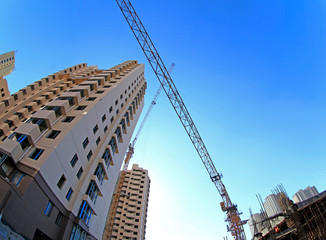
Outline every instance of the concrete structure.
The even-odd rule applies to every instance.
[[[8,75],[14,70],[15,65],[15,53],[16,52],[13,51],[0,55],[0,101],[10,96],[10,93],[8,87],[7,81],[4,77]]]
[[[94,66],[88,66],[84,63],[60,71],[33,83],[0,102],[0,212],[2,216],[2,222],[27,239],[101,239],[112,196],[119,174],[123,159],[139,116],[143,107],[146,84],[144,77],[144,65],[133,61],[128,61],[106,70],[101,70]]]
[[[315,186],[312,187],[308,186],[307,188],[303,190],[301,189],[295,193],[295,194],[292,199],[296,203],[302,202],[306,200],[315,196],[318,196],[319,193]]]
[[[131,170],[128,170],[123,184],[122,193],[120,197],[116,216],[115,220],[111,239],[116,239],[120,240],[125,239],[141,240],[145,239],[145,233],[147,214],[148,199],[149,195],[150,183],[150,179],[148,175],[148,171],[139,167],[137,164],[134,164]]]
[[[274,216],[280,213],[282,213],[282,211],[280,207],[279,202],[277,195],[273,194],[267,196],[263,204],[268,217]]]

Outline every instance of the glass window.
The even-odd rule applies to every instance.
[[[109,144],[111,147],[113,154],[115,154],[117,150],[117,146],[116,139],[113,137],[112,137],[109,143]]]
[[[126,128],[125,121],[123,118],[120,122],[122,129],[124,133],[126,132]]]
[[[95,205],[97,198],[97,197],[99,193],[99,190],[94,180],[91,180],[91,181],[87,189],[86,193],[90,198]]]
[[[105,113],[102,117],[102,121],[103,123],[106,119],[106,115]]]
[[[45,137],[47,138],[54,139],[59,135],[61,131],[53,130]]]
[[[87,155],[87,160],[89,161],[91,158],[93,154],[91,149]]]
[[[67,116],[63,119],[65,120],[62,120],[62,122],[69,123],[76,117],[72,116]]]
[[[83,168],[81,166],[76,175],[79,180],[82,175],[83,173]]]
[[[55,223],[57,226],[61,226],[63,218],[63,214],[60,212],[59,212],[55,221]]]
[[[17,186],[19,186],[19,184],[20,184],[22,180],[25,175],[26,174],[22,172],[18,170],[17,170],[11,179],[11,182]]]
[[[34,160],[38,160],[38,159],[44,151],[45,150],[36,148],[29,156],[29,158],[33,159]]]
[[[122,138],[121,131],[120,127],[118,127],[115,132],[115,133],[117,136],[117,138],[118,142],[122,142]]]
[[[66,198],[69,202],[71,197],[73,193],[73,192],[72,188],[69,188],[69,189],[66,195]]]
[[[103,165],[99,163],[94,173],[94,175],[96,175],[101,185],[105,176],[105,172],[103,168]]]
[[[80,110],[78,111],[83,110],[87,107],[87,106],[79,106],[74,109],[76,110]]]
[[[78,160],[78,157],[76,153],[71,160],[70,163],[72,167],[74,167]]]
[[[107,148],[106,148],[102,156],[102,157],[104,160],[107,166],[108,168],[111,163],[112,159],[110,152],[111,151]]]
[[[54,204],[49,200],[47,205],[44,211],[45,215],[49,217],[52,211]]]
[[[96,124],[93,129],[93,133],[95,134],[98,130],[98,125]]]
[[[87,232],[82,229],[79,225],[74,225],[73,229],[71,233],[70,238],[69,240],[86,240],[87,234]]]
[[[93,211],[87,202],[87,201],[84,200],[81,205],[80,208],[78,215],[79,218],[87,225],[88,225],[92,215]]]
[[[84,149],[86,148],[89,143],[89,141],[87,137],[83,142],[82,145]]]
[[[61,189],[62,189],[63,186],[66,180],[65,175],[64,177],[63,173],[57,184],[58,188]]]

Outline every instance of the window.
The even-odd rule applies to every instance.
[[[59,212],[55,221],[55,224],[60,227],[63,219],[63,214],[60,212]]]
[[[98,125],[96,124],[93,129],[93,133],[95,134],[98,130]]]
[[[87,202],[84,200],[81,205],[80,208],[78,215],[79,218],[87,225],[88,225],[92,215],[93,211]]]
[[[121,130],[120,127],[118,127],[115,132],[115,133],[117,136],[117,138],[118,142],[122,142]]]
[[[106,133],[108,129],[108,126],[105,126],[104,131],[104,133]]]
[[[47,138],[54,139],[59,135],[61,131],[53,130],[45,137]]]
[[[87,155],[88,162],[91,158],[93,154],[91,149]]]
[[[74,109],[80,111],[85,109],[87,106],[79,106]]]
[[[119,109],[116,110],[116,115],[118,115],[119,111]]]
[[[49,199],[49,201],[44,211],[45,215],[49,217],[52,211],[54,205]]]
[[[83,171],[82,167],[81,166],[76,175],[79,180],[81,176],[82,176],[83,172]]]
[[[29,156],[29,158],[36,160],[38,160],[38,159],[44,151],[45,150],[41,149],[36,148]]]
[[[109,143],[109,144],[111,147],[113,154],[115,154],[117,150],[117,146],[116,139],[113,137],[112,137]]]
[[[69,123],[76,117],[70,116],[66,116],[64,120],[61,122]]]
[[[72,167],[74,167],[78,160],[78,157],[76,153],[71,160],[70,163]]]
[[[11,182],[17,186],[18,187],[21,181],[25,175],[26,174],[22,172],[18,170],[17,170],[11,179]]]
[[[99,145],[101,138],[99,136],[96,141],[96,145]]]
[[[70,236],[70,240],[86,240],[87,234],[87,232],[82,229],[79,225],[74,225],[73,229]]]
[[[112,123],[114,121],[114,117],[111,117],[110,122]]]
[[[126,132],[126,128],[125,121],[123,118],[120,122],[122,129],[124,133]]]
[[[127,111],[124,116],[126,119],[127,124],[129,124],[129,113]]]
[[[106,85],[102,87],[106,88],[110,88],[112,86],[110,85]]]
[[[102,117],[102,121],[103,123],[106,119],[106,115],[105,113]]]
[[[97,98],[95,97],[89,97],[89,98],[85,100],[87,101],[93,101]]]
[[[97,198],[97,197],[99,193],[99,190],[94,180],[91,180],[91,181],[87,189],[86,193],[90,198],[95,205]]]
[[[69,189],[66,195],[66,198],[69,202],[71,197],[73,193],[73,192],[72,188],[69,188]]]
[[[83,142],[82,145],[84,149],[86,148],[89,143],[89,141],[87,137]]]
[[[57,184],[57,187],[61,190],[66,180],[66,178],[62,173],[62,175]]]
[[[118,103],[118,98],[115,102],[115,105],[119,104]]]
[[[104,91],[97,91],[96,94],[100,94],[104,93]]]
[[[123,94],[121,94],[120,97],[121,100],[123,98]]]
[[[74,105],[74,102],[73,97],[59,97],[55,100],[64,100],[69,101],[69,105],[70,107]]]
[[[62,115],[62,114],[61,110],[59,106],[46,106],[41,110],[53,110],[55,113],[56,117],[58,117]]]
[[[110,164],[112,160],[112,158],[110,152],[111,151],[107,148],[106,148],[102,156],[102,157],[104,160],[107,166],[108,168]]]
[[[99,163],[94,173],[94,175],[96,175],[101,185],[105,176],[105,172],[102,164],[100,163]]]

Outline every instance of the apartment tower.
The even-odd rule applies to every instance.
[[[0,55],[0,101],[10,96],[10,94],[7,81],[4,77],[8,75],[14,70],[15,64],[15,51],[13,51],[3,54]]]
[[[112,196],[119,174],[123,159],[136,124],[143,107],[146,84],[144,77],[144,65],[133,61],[127,61],[112,68],[103,70],[95,66],[89,66],[85,63],[79,64],[48,76],[31,84],[0,102],[0,213],[2,217],[2,222],[27,239],[102,239],[103,231]]]
[[[147,213],[148,201],[150,186],[150,179],[148,175],[148,171],[144,169],[139,167],[137,164],[133,164],[132,169],[127,171],[124,182],[123,183],[122,192],[119,199],[119,202],[113,227],[113,230],[111,239],[124,240],[124,239],[137,240],[144,240],[146,231]]]

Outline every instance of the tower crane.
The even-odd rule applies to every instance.
[[[236,240],[245,240],[246,238],[243,226],[247,221],[241,221],[240,213],[237,208],[237,205],[233,204],[227,191],[225,186],[221,180],[222,176],[216,169],[214,164],[198,131],[181,97],[164,63],[154,45],[134,8],[129,0],[116,0],[119,7],[145,55],[158,79],[161,84],[189,137],[208,172],[211,180],[216,187],[222,199],[220,204],[222,209],[226,214],[227,229]]]
[[[121,196],[123,183],[126,175],[130,160],[132,158],[134,151],[134,147],[143,128],[157,100],[162,90],[162,85],[160,85],[145,115],[139,128],[138,129],[134,139],[133,140],[129,145],[128,148],[124,162],[124,165],[119,178],[118,183],[116,187],[115,192],[113,195],[108,217],[105,228],[103,240],[110,240],[112,235],[114,221],[116,214],[118,206],[119,198]],[[169,69],[169,74],[173,71],[175,64],[176,63],[172,63]]]

